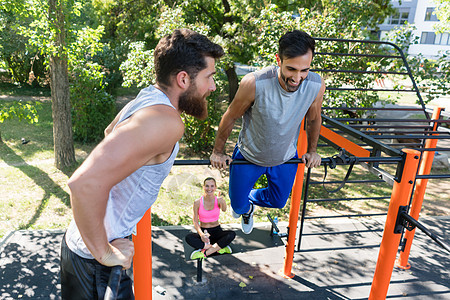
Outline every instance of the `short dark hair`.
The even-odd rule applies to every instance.
[[[310,35],[303,31],[298,30],[294,30],[288,32],[282,36],[279,40],[279,46],[278,53],[281,60],[285,59],[293,58],[299,56],[305,55],[310,49],[314,57],[315,49],[315,41]]]
[[[207,37],[189,29],[176,29],[173,33],[165,36],[160,40],[154,51],[154,65],[156,76],[156,82],[164,86],[170,86],[170,77],[182,71],[186,71],[193,80],[197,76],[198,72],[206,68],[205,55],[217,59],[225,54],[221,46],[210,41]]]

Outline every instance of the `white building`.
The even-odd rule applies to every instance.
[[[430,57],[434,57],[438,55],[439,51],[445,51],[450,50],[450,40],[449,33],[437,33],[433,26],[439,22],[434,12],[436,5],[432,0],[404,0],[400,1],[392,1],[393,6],[397,12],[386,19],[384,23],[380,25],[380,36],[381,38],[394,28],[407,22],[415,26],[417,28],[412,33],[419,38],[419,44],[411,45],[411,46],[407,54],[414,55],[421,53],[425,56]]]

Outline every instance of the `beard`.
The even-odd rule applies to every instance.
[[[293,92],[297,91],[304,79],[301,79],[298,85],[291,85],[289,81],[289,78],[286,78],[281,69],[280,67],[280,74],[281,78],[285,84],[285,87],[288,92]]]
[[[197,92],[197,88],[195,83],[187,89],[184,93],[179,96],[179,100],[178,105],[180,110],[185,113],[201,120],[205,120],[208,115],[207,104],[206,97],[209,96],[209,93],[200,96]]]

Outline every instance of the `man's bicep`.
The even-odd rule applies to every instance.
[[[236,119],[240,118],[251,106],[254,102],[255,98],[255,79],[253,74],[247,74],[242,80],[234,98],[229,107],[226,114],[229,114],[229,117]]]

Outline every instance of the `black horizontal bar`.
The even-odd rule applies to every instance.
[[[349,198],[340,198],[322,199],[308,199],[307,202],[324,202],[343,201],[350,201],[369,200],[377,200],[390,199],[391,196],[386,196],[382,197],[367,197]]]
[[[341,250],[345,250],[362,249],[379,248],[380,246],[380,244],[376,244],[378,245],[366,245],[348,246],[343,247],[325,248],[316,248],[296,250],[299,252],[313,252],[322,251]]]
[[[444,120],[438,119],[440,120],[424,119],[390,119],[382,118],[384,119],[379,119],[373,118],[375,119],[359,118],[333,118],[334,120],[341,121],[361,121],[390,122],[405,122],[403,123],[412,122],[435,123],[450,123],[450,120]]]
[[[427,131],[423,130],[419,131],[409,130],[400,131],[386,130],[376,130],[378,131],[372,130],[359,130],[362,132],[366,134],[383,134],[387,133],[396,134],[422,134],[420,133],[429,134],[442,134],[442,132],[440,131]],[[444,133],[444,135],[446,134],[450,136],[450,133]]]
[[[423,111],[423,109],[421,108],[402,108],[394,107],[390,108],[382,107],[384,108],[368,107],[369,108],[363,107],[322,107],[322,109],[326,109],[351,110],[372,110],[391,111]]]
[[[360,162],[397,162],[401,161],[401,157],[361,157],[357,159]],[[175,160],[173,165],[210,165],[210,160]],[[285,164],[296,164],[303,163],[301,159],[292,159],[285,162]],[[245,160],[233,160],[230,164],[253,164]],[[331,158],[322,158],[321,164],[327,164],[331,163]],[[344,163],[341,161],[336,161],[336,165],[345,165],[350,164],[350,161]]]
[[[378,180],[348,180],[347,179],[346,184],[351,183],[373,183],[384,182],[384,180],[380,180],[382,179]],[[324,182],[316,181],[310,181],[310,184],[314,184],[312,185],[319,184],[333,184],[340,183],[343,181],[328,181]]]
[[[379,228],[381,229],[371,229],[363,230],[345,231],[335,231],[329,232],[331,231],[326,232],[308,233],[304,233],[301,235],[308,236],[325,235],[342,234],[357,233],[376,232],[381,232],[385,229]]]
[[[419,149],[414,149],[422,152],[429,151],[450,151],[450,148],[421,148]]]
[[[318,55],[322,55],[341,56],[345,56],[364,57],[369,57],[388,58],[403,58],[400,56],[391,55],[375,54],[368,54],[350,53],[341,53],[323,52],[316,52],[313,54]]]
[[[365,91],[384,92],[417,92],[414,90],[408,90],[390,89],[382,89],[364,88],[344,88],[330,87],[326,87],[326,90],[333,91],[340,91],[338,90],[347,91]]]
[[[428,175],[416,175],[416,179],[441,179],[450,178],[450,174],[437,174],[431,175],[432,174]]]
[[[324,72],[343,73],[347,73],[366,74],[386,74],[405,75],[410,75],[406,72],[402,72],[386,71],[373,71],[355,70],[351,70],[333,69],[310,69],[310,71],[317,72]]]
[[[372,138],[377,139],[449,139],[450,136],[440,135],[429,135],[423,134],[425,135],[371,135]]]
[[[355,124],[351,124],[347,126],[349,126],[353,128],[389,128],[408,129],[431,129],[432,127],[433,126],[421,125],[391,125],[393,126],[387,125],[367,125]],[[369,120],[373,120],[371,119],[366,119]]]
[[[387,213],[379,213],[375,214],[367,214],[349,215],[342,215],[324,216],[306,217],[304,218],[307,219],[312,219],[329,218],[340,218],[349,217],[347,218],[354,217],[363,217],[380,216],[387,215]]]

